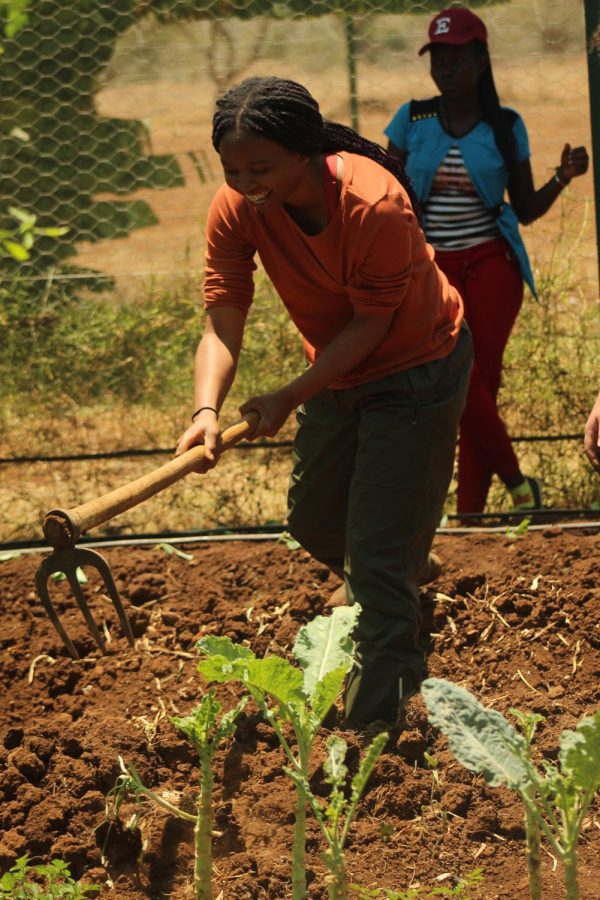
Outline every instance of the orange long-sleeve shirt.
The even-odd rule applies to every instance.
[[[343,171],[339,208],[323,231],[313,237],[304,233],[281,207],[262,212],[252,208],[248,201],[224,184],[213,199],[208,218],[205,281],[205,307],[233,306],[247,311],[253,299],[254,256],[256,252],[303,339],[306,354],[311,364],[352,318],[354,308],[374,314],[396,310],[389,329],[381,343],[360,363],[330,386],[334,388],[352,387],[447,355],[454,348],[463,316],[462,299],[433,261],[433,249],[427,245],[405,190],[390,172],[367,158],[342,151]]]

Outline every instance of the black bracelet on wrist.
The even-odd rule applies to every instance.
[[[566,181],[562,180],[558,173],[560,168],[561,167],[557,167],[554,174],[553,179],[556,183],[558,183],[561,188],[564,188],[568,186],[571,180]]]
[[[193,423],[197,415],[204,410],[209,410],[215,413],[218,418],[218,410],[211,406],[202,406],[193,413],[191,417],[191,420]]]

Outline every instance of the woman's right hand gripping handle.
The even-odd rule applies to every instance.
[[[194,446],[203,443],[207,451],[204,459],[200,461],[194,471],[202,475],[215,466],[217,459],[217,450],[220,439],[220,429],[216,413],[208,408],[198,413],[193,422],[180,437],[177,445],[175,455],[179,456]]]

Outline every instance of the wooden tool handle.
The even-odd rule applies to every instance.
[[[74,545],[82,534],[92,528],[135,506],[164,489],[194,470],[205,455],[205,445],[197,445],[164,465],[100,497],[69,510],[57,509],[50,510],[44,518],[43,529],[45,537],[54,549],[65,549]],[[252,435],[258,424],[258,414],[249,412],[244,418],[222,431],[218,452],[220,454],[243,439]]]

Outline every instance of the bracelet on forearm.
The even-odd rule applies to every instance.
[[[554,174],[553,179],[561,188],[565,188],[569,185],[570,181],[563,181],[559,176],[558,172],[560,167],[557,167]]]
[[[191,417],[191,421],[194,422],[195,418],[201,412],[205,410],[209,410],[215,413],[218,418],[218,410],[211,406],[202,406],[193,413]]]

